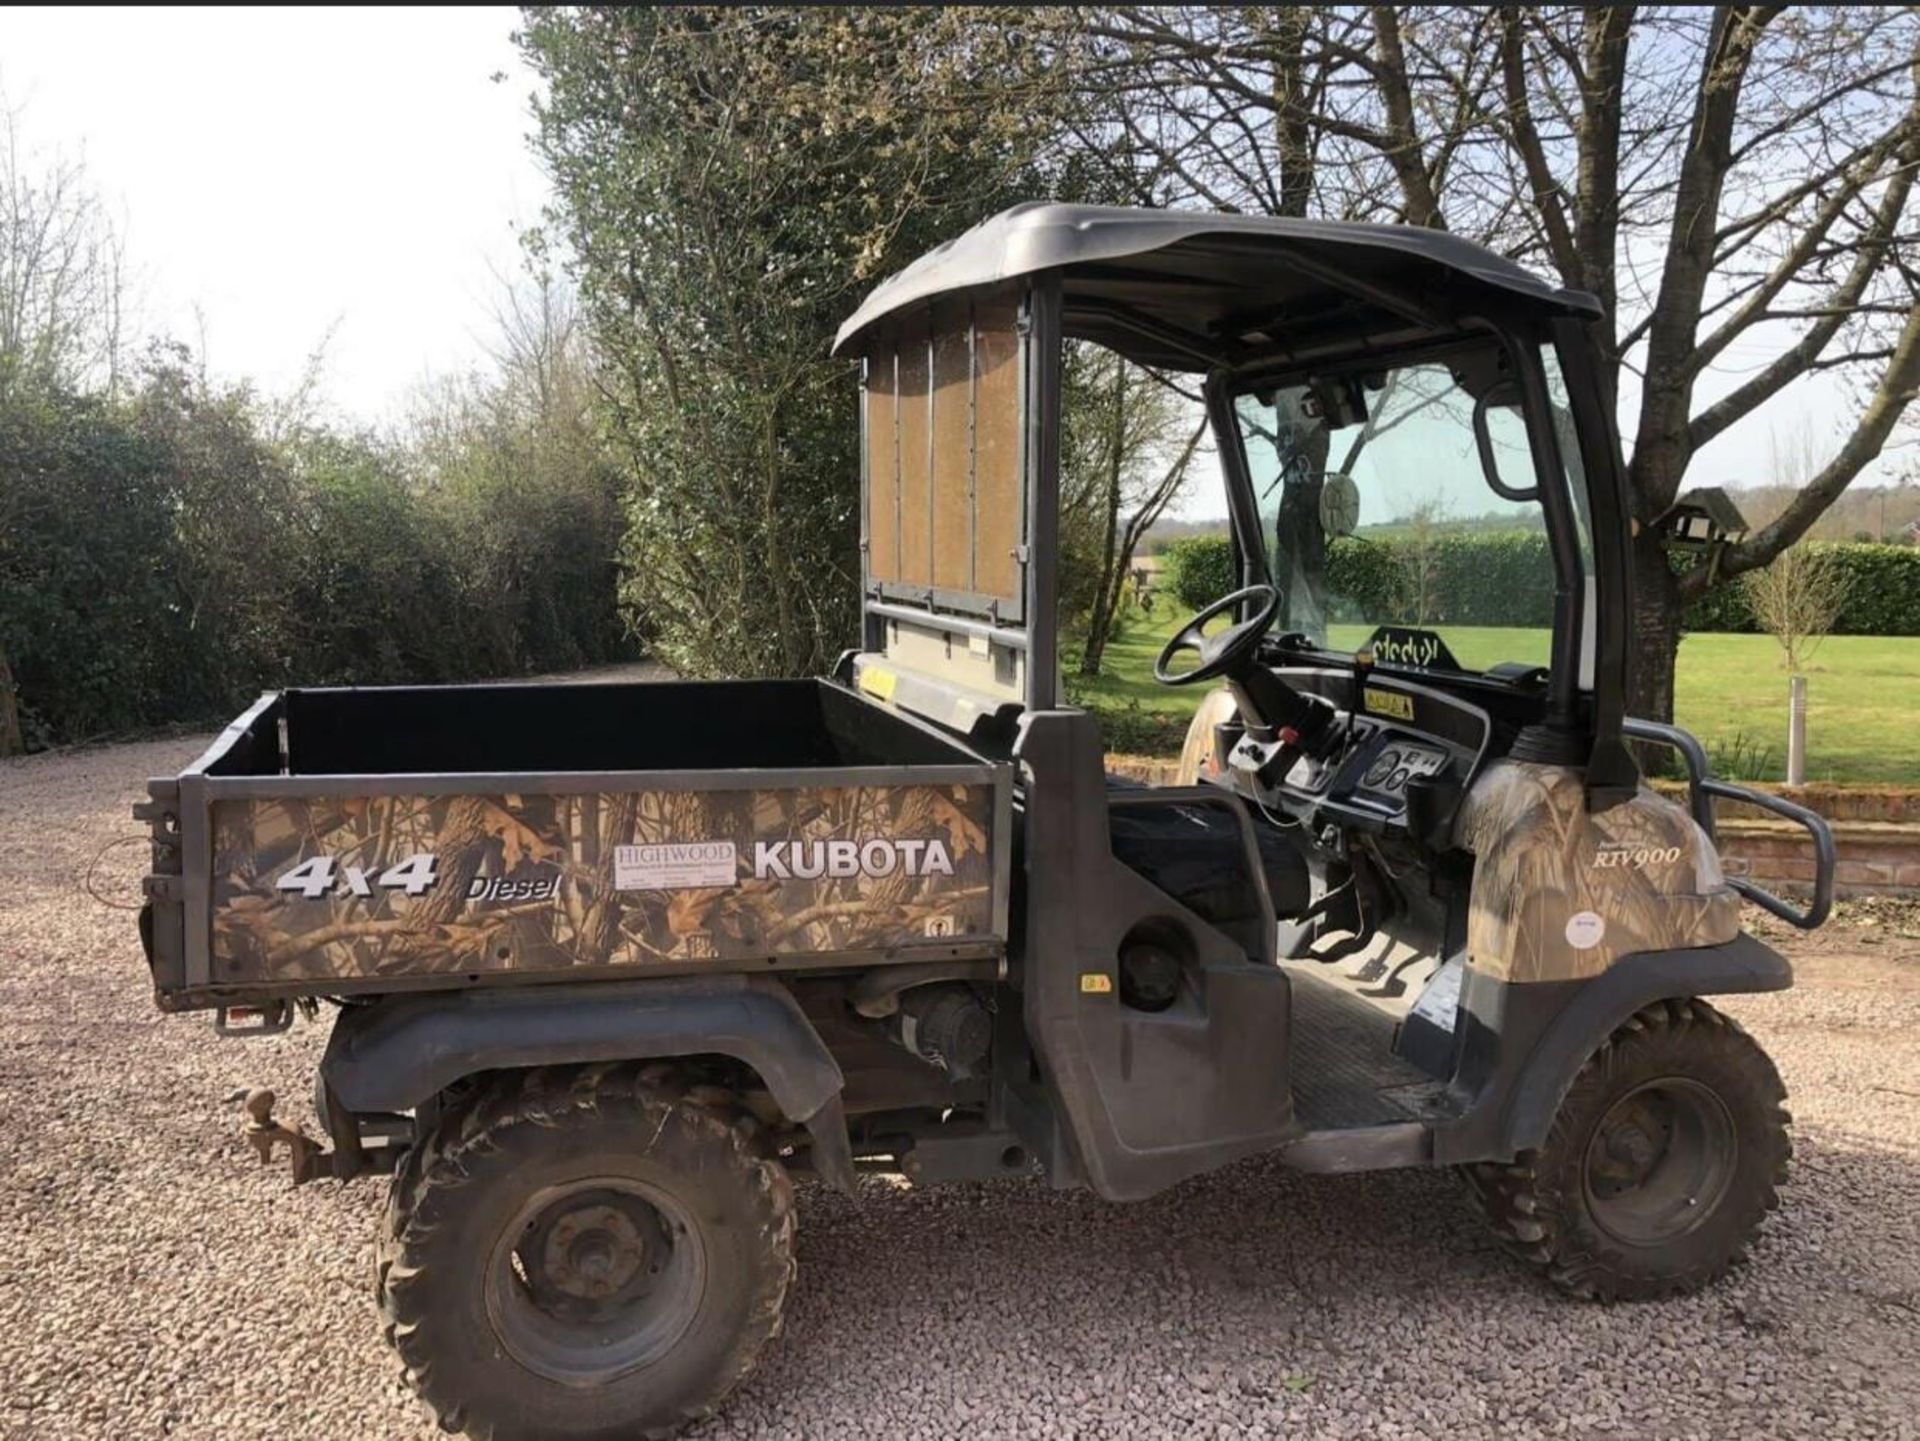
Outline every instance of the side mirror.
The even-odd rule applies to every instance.
[[[1361,504],[1358,484],[1345,472],[1331,471],[1324,474],[1319,500],[1319,516],[1323,533],[1329,540],[1352,535],[1358,526]]]

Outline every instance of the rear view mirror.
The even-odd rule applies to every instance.
[[[1369,413],[1363,386],[1357,378],[1350,376],[1316,377],[1309,380],[1308,413],[1325,421],[1330,430],[1340,430],[1367,423]]]

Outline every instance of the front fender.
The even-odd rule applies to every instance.
[[[816,1167],[824,1180],[850,1191],[855,1177],[840,1098],[843,1080],[839,1066],[786,987],[760,977],[724,976],[686,980],[654,980],[425,993],[345,1009],[336,1022],[321,1066],[326,1085],[340,1104],[353,1113],[412,1110],[463,1077],[490,1070],[711,1054],[736,1058],[755,1070],[786,1117],[806,1125],[813,1137]]]
[[[1507,1159],[1544,1141],[1561,1101],[1583,1065],[1616,1029],[1641,1008],[1660,1000],[1787,989],[1793,982],[1790,962],[1749,933],[1717,945],[1673,950],[1642,951],[1619,958],[1605,972],[1580,981],[1504,983],[1469,970],[1461,998],[1467,1068],[1481,1056],[1479,1095],[1459,1124],[1434,1133],[1434,1161],[1445,1164]]]

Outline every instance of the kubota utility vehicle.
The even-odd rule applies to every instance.
[[[1597,305],[1445,232],[1303,221],[1046,205],[1010,210],[922,259],[876,290],[837,337],[863,385],[863,633],[830,678],[803,681],[296,690],[263,696],[185,773],[150,784],[153,864],[141,926],[161,1007],[212,1010],[221,1031],[276,1031],[325,1000],[334,1009],[311,1137],[253,1095],[249,1133],[264,1155],[285,1142],[298,1180],[391,1172],[379,1301],[409,1377],[445,1425],[490,1438],[651,1436],[716,1407],[776,1333],[793,1272],[794,1174],[846,1189],[867,1166],[933,1185],[1029,1172],[1127,1202],[1256,1153],[1307,1171],[1457,1167],[1508,1250],[1576,1294],[1647,1298],[1712,1281],[1740,1255],[1774,1198],[1790,1152],[1782,1084],[1766,1055],[1703,997],[1788,986],[1786,961],[1741,929],[1741,897],[1808,927],[1827,912],[1833,846],[1817,816],[1711,778],[1690,736],[1623,716],[1631,599],[1629,511],[1613,418],[1592,358]],[[1159,658],[1161,682],[1207,687],[1177,786],[1109,780],[1097,720],[1062,697],[1056,627],[1062,365],[1068,343],[1097,343],[1204,392],[1242,585],[1188,622]],[[1818,874],[1807,911],[1724,875],[1712,840],[1713,799],[1734,796],[1804,824]],[[1426,574],[1419,536],[1478,529],[1512,538],[1500,614],[1468,603]],[[1677,749],[1692,775],[1689,808],[1643,786],[1632,744]],[[1354,533],[1401,539],[1398,580],[1361,586]]]

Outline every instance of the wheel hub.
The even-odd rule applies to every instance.
[[[1711,1213],[1727,1192],[1735,1167],[1737,1141],[1730,1113],[1718,1095],[1697,1081],[1676,1077],[1645,1083],[1616,1100],[1593,1131],[1584,1159],[1584,1184],[1590,1211],[1598,1224],[1617,1240],[1630,1245],[1655,1246],[1687,1233]]]
[[[1594,1165],[1593,1185],[1597,1193],[1612,1196],[1645,1184],[1673,1141],[1671,1121],[1643,1097],[1623,1113],[1618,1106],[1603,1120],[1600,1137],[1603,1155]]]
[[[622,1209],[607,1205],[589,1205],[565,1212],[550,1226],[541,1255],[543,1276],[554,1287],[569,1296],[588,1300],[608,1296],[626,1286],[647,1262],[649,1247],[634,1219]]]
[[[699,1235],[672,1199],[649,1186],[620,1177],[546,1189],[530,1198],[496,1244],[488,1273],[488,1315],[504,1348],[533,1371],[570,1384],[599,1384],[649,1362],[671,1347],[697,1314],[705,1284],[706,1259]]]

